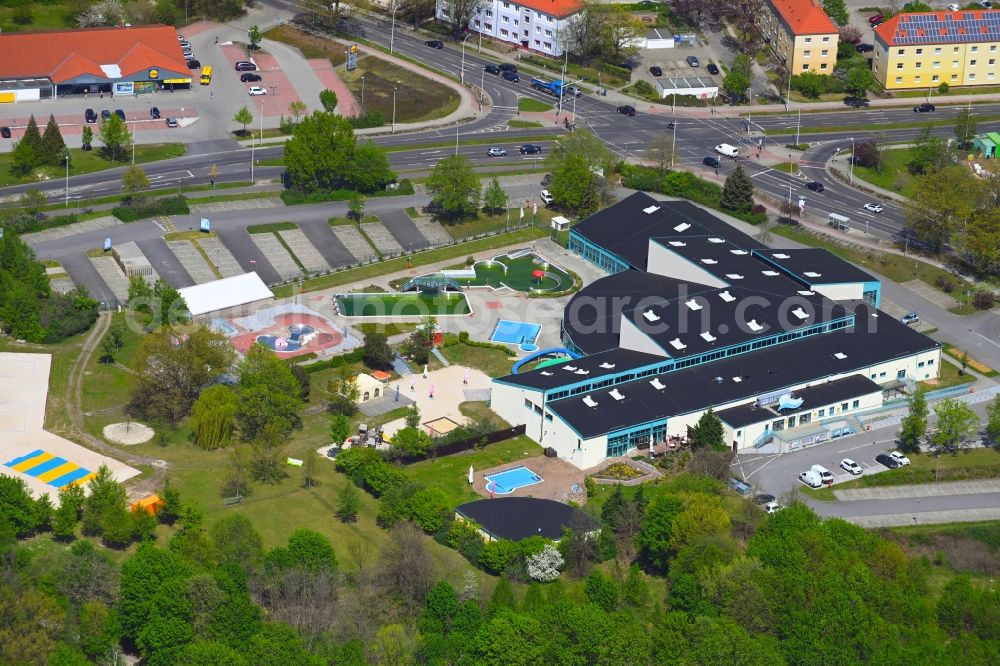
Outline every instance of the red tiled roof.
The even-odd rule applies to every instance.
[[[558,18],[564,18],[572,15],[584,9],[584,5],[582,0],[510,0],[518,5]]]
[[[795,35],[832,34],[838,33],[838,29],[821,7],[810,0],[769,0],[785,21]]]
[[[57,31],[9,33],[0,35],[0,78],[25,78],[47,76],[57,84],[85,74],[109,78],[100,65],[117,65],[124,77],[149,69],[162,69],[175,72],[188,72],[174,27],[151,25],[126,28],[112,27]]]
[[[967,42],[1000,41],[1000,25],[995,21],[988,21],[987,17],[997,17],[1000,10],[963,10],[955,12],[947,11],[897,14],[875,28],[875,33],[879,40],[889,46],[944,43],[957,44]],[[937,40],[929,36],[936,35]],[[967,39],[961,37],[968,35]]]

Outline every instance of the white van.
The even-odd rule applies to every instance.
[[[817,473],[810,471],[801,472],[799,475],[799,480],[810,487],[815,488],[820,488],[822,485],[822,481]]]
[[[832,472],[821,465],[816,464],[811,466],[810,470],[818,475],[821,481],[824,485],[832,483],[834,478]]]
[[[732,145],[725,143],[715,146],[715,151],[720,154],[729,157],[734,158],[738,157],[739,153],[738,148]]]

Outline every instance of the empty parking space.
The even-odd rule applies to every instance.
[[[283,207],[285,203],[279,198],[250,198],[239,200],[207,203],[203,204],[198,204],[190,206],[190,210],[192,214],[198,214],[211,213],[235,210],[265,209]]]
[[[101,279],[114,296],[119,301],[125,302],[128,297],[128,280],[114,258],[106,256],[100,257],[89,257],[91,262]]]
[[[377,249],[384,255],[395,255],[401,253],[403,249],[386,227],[380,222],[367,223],[360,225],[362,229]]]
[[[154,271],[171,285],[177,288],[191,286],[195,282],[161,237],[137,242],[137,244]]]
[[[452,238],[444,228],[439,223],[426,219],[416,219],[412,221],[419,231],[427,240],[431,246],[436,246],[452,243]]]
[[[358,229],[352,225],[343,225],[331,227],[334,234],[352,256],[355,262],[366,262],[378,257],[374,250]]]
[[[310,272],[323,272],[328,271],[330,267],[319,252],[300,229],[284,230],[277,233],[306,270]]]
[[[402,247],[410,250],[429,246],[428,238],[427,240],[404,210],[395,210],[379,214],[381,221]]]
[[[281,280],[287,280],[301,274],[301,270],[295,259],[273,233],[250,234],[251,239],[276,272]]]
[[[311,221],[301,221],[300,229],[314,247],[323,257],[329,266],[336,267],[348,265],[354,262],[354,257],[334,234],[326,220],[315,220]]]
[[[215,267],[215,268],[224,278],[242,274],[246,272],[239,263],[220,238],[207,237],[199,240],[199,244]]]
[[[215,280],[217,277],[199,250],[192,241],[182,240],[178,241],[166,241],[167,246],[187,273],[195,283],[199,284]]]

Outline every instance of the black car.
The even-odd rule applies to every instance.
[[[540,183],[543,188],[547,188],[551,184],[552,178],[552,174],[546,173]]]
[[[121,109],[117,109],[113,112],[123,121],[127,120],[126,119],[126,116],[124,111]]]
[[[753,502],[759,505],[763,505],[767,504],[776,500],[774,495],[764,493],[760,493],[753,497]]]
[[[11,131],[9,127],[3,126],[5,127],[0,127],[0,137],[5,138],[11,138]]]
[[[636,115],[636,111],[635,108],[629,105],[617,106],[617,113],[632,117]]]
[[[260,75],[253,73],[245,73],[241,75],[240,80],[242,82],[255,82],[263,80]]]
[[[708,156],[703,159],[703,164],[711,168],[719,169],[721,165],[719,160],[713,156]]]
[[[500,70],[498,66],[494,64],[488,64],[484,66],[484,71],[491,74],[498,75],[500,74]]]
[[[85,121],[88,123],[96,123],[98,117],[96,113],[93,109],[89,108],[85,112]]]
[[[851,97],[847,97],[844,101],[847,106],[855,108],[862,108],[870,106],[870,101],[866,98]]]
[[[159,119],[161,116],[160,111],[157,106],[156,108],[155,106],[150,108],[150,115],[152,119]]]
[[[439,49],[443,49],[444,45],[443,41],[439,40],[428,40],[423,43],[429,47]]]
[[[111,118],[111,114],[110,110],[105,109],[101,111],[101,116],[102,120],[106,120]]]
[[[520,154],[540,154],[542,151],[542,147],[536,145],[528,144],[520,146]]]
[[[187,60],[187,65],[189,69],[195,70],[201,67],[201,62],[195,59]]]
[[[900,463],[887,454],[883,453],[876,456],[875,461],[890,469],[897,469],[900,465]]]
[[[874,46],[871,44],[864,43],[860,43],[855,46],[857,52],[862,53],[874,52]]]
[[[657,66],[650,66],[649,70],[652,76],[659,77],[663,75],[662,67]]]
[[[516,65],[511,63],[501,63],[499,66],[500,70],[504,72],[511,72],[515,73],[519,70]]]
[[[519,82],[519,76],[516,72],[510,71],[502,71],[501,77],[506,80],[515,83]]]
[[[812,181],[805,184],[806,188],[818,193],[823,192],[825,188],[823,184],[817,181]]]
[[[923,103],[914,107],[914,112],[923,113],[934,112],[936,108],[935,105],[928,103]]]
[[[709,74],[714,75],[719,75],[720,71],[717,65],[713,63],[709,63],[707,66],[707,70]]]

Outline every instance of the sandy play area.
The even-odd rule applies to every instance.
[[[448,367],[429,372],[426,378],[420,373],[401,378],[391,383],[385,395],[393,395],[398,384],[400,394],[414,400],[420,410],[421,422],[426,430],[432,434],[443,434],[466,422],[467,418],[459,411],[459,404],[467,400],[464,392],[468,390],[475,391],[489,390],[491,383],[490,378],[479,370],[462,366],[453,365]],[[390,437],[398,430],[405,426],[405,419],[397,419],[384,425],[384,432]]]

